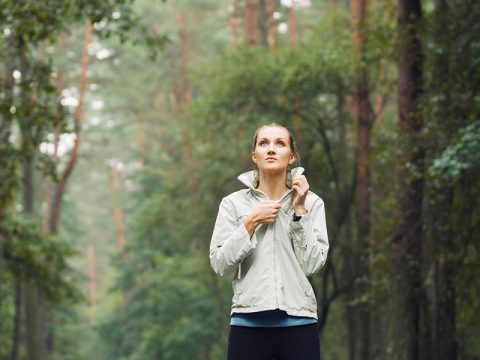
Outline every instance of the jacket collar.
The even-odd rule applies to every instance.
[[[252,170],[247,172],[243,173],[237,177],[239,181],[240,181],[244,184],[251,189],[255,189],[256,184],[255,183],[256,174],[258,173],[258,170]],[[291,170],[292,176],[293,177],[303,174],[304,170],[304,168],[300,167],[296,167]]]

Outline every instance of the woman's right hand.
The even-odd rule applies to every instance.
[[[250,214],[245,220],[244,224],[251,238],[257,226],[261,224],[270,224],[275,222],[276,218],[281,206],[279,201],[270,200],[266,200],[258,205]]]

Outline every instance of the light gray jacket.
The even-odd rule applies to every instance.
[[[244,220],[259,203],[269,198],[254,187],[254,171],[250,171],[237,178],[249,188],[232,193],[221,201],[210,245],[210,263],[214,271],[221,276],[228,275],[238,270],[232,284],[234,293],[231,313],[244,313],[278,309],[285,311],[291,315],[317,318],[317,305],[314,293],[307,277],[319,270],[325,264],[329,246],[326,226],[324,204],[321,198],[312,192],[308,192],[305,205],[307,212],[299,221],[293,222],[292,194],[291,189],[281,200],[281,208],[274,223],[259,225],[251,239],[244,225]],[[303,174],[304,169],[299,167],[292,170],[292,176]]]

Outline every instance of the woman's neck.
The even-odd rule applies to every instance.
[[[286,173],[272,174],[267,174],[259,172],[259,183],[258,190],[262,191],[267,195],[269,199],[274,200],[280,200],[285,194],[289,190],[286,184]]]

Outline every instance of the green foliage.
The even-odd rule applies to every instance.
[[[425,52],[425,95],[422,106],[426,119],[425,142],[428,156],[426,178],[425,213],[429,215],[426,237],[431,243],[426,243],[431,249],[435,249],[433,256],[439,267],[448,266],[453,270],[455,281],[451,288],[455,293],[455,320],[459,358],[478,358],[479,349],[472,340],[480,320],[479,316],[478,287],[470,286],[478,276],[479,230],[480,218],[475,210],[478,206],[480,175],[479,170],[480,133],[478,93],[479,89],[477,64],[480,60],[480,50],[478,38],[473,33],[480,31],[476,15],[480,9],[478,3],[474,4],[468,1],[453,2],[430,2],[426,14],[426,30],[424,34]],[[427,288],[431,286],[432,278],[430,273],[426,278]]]
[[[89,1],[71,2],[59,1],[49,2],[24,0],[15,2],[3,1],[0,5],[0,21],[4,30],[0,44],[0,59],[5,63],[7,78],[1,78],[2,99],[1,104],[2,126],[0,126],[2,138],[1,158],[10,163],[4,165],[6,169],[12,168],[12,157],[17,154],[3,142],[8,139],[11,128],[17,120],[20,127],[26,126],[32,137],[31,141],[27,141],[27,148],[21,148],[30,152],[45,138],[45,133],[61,123],[66,122],[67,113],[59,103],[52,77],[53,70],[51,63],[39,58],[37,47],[44,40],[55,42],[58,35],[74,22],[87,18],[94,23],[98,34],[102,39],[113,35],[118,36],[122,42],[130,38],[133,43],[141,43],[147,45],[151,56],[156,56],[166,43],[168,38],[164,35],[152,34],[141,20],[140,16],[133,10],[133,1]],[[15,184],[10,181],[1,184],[6,187],[4,192],[0,193],[0,198],[12,196],[8,192]],[[21,78],[16,85],[12,78],[14,70],[21,70]],[[1,175],[9,180],[9,175]],[[22,155],[31,157],[31,153]]]
[[[354,251],[358,228],[354,216],[355,202],[349,200],[356,168],[356,127],[351,118],[354,62],[368,70],[372,104],[371,115],[375,119],[378,99],[387,98],[386,107],[372,129],[370,155],[371,193],[371,246],[367,261],[371,270],[368,291],[351,300],[339,295],[329,306],[329,316],[322,334],[322,356],[341,359],[348,357],[348,307],[359,302],[371,305],[383,333],[375,339],[376,358],[391,358],[395,334],[391,334],[391,291],[398,269],[393,268],[392,238],[396,227],[396,171],[397,142],[395,86],[396,7],[384,0],[370,5],[365,56],[358,60],[352,56],[350,12],[345,1],[333,6],[325,1],[311,2],[311,7],[298,7],[300,41],[296,47],[288,46],[288,33],[278,33],[278,50],[240,46],[231,50],[226,3],[210,0],[174,2],[117,0],[97,1],[0,1],[0,60],[3,70],[0,79],[0,357],[9,356],[14,314],[14,285],[20,281],[34,282],[51,301],[56,345],[51,359],[224,359],[231,292],[230,279],[215,278],[208,266],[208,246],[220,198],[242,187],[235,176],[253,168],[249,153],[255,128],[274,121],[289,127],[297,139],[311,189],[325,199],[331,247],[329,271],[313,277],[321,307],[335,289],[349,287],[350,261],[358,261]],[[463,0],[448,6],[446,25],[439,26],[442,13],[431,0],[426,3],[424,28],[425,86],[420,111],[426,118],[423,144],[427,152],[425,186],[426,210],[442,202],[441,194],[453,192],[446,222],[434,217],[423,224],[427,233],[444,226],[454,233],[455,251],[434,253],[438,258],[456,261],[457,323],[460,351],[464,358],[475,358],[479,352],[476,340],[480,309],[475,281],[480,275],[478,230],[478,172],[480,127],[478,121],[478,69],[479,58],[477,6]],[[105,59],[92,55],[79,162],[64,199],[60,237],[44,236],[36,220],[25,216],[16,202],[21,194],[19,167],[24,159],[34,158],[37,174],[55,176],[59,165],[37,148],[59,124],[63,133],[74,131],[73,110],[61,105],[53,85],[55,67],[62,67],[67,87],[76,86],[84,21],[94,22],[96,47],[110,50]],[[98,303],[87,308],[76,288],[87,294],[87,259],[82,256],[86,243],[96,246]],[[181,11],[189,39],[188,73],[180,65],[182,46],[174,19],[176,5]],[[127,245],[120,252],[115,246],[114,204],[125,212]],[[123,174],[121,195],[109,186],[110,167],[118,165]],[[185,76],[192,88],[193,102],[178,104]],[[65,56],[55,46],[61,32],[70,33]],[[46,39],[51,46],[46,59],[40,61],[39,43]],[[189,167],[183,153],[186,144],[193,150],[194,171]],[[280,6],[277,23],[288,23],[288,7]],[[39,176],[36,183],[37,197],[44,196]],[[21,130],[30,135],[26,144],[21,144]],[[426,273],[425,286],[431,291],[432,279]],[[13,79],[13,70],[22,70],[20,78]],[[102,99],[102,109],[91,106]],[[143,128],[146,142],[139,144]],[[304,129],[297,127],[300,118]]]
[[[53,353],[52,358],[66,359],[65,353],[69,353],[70,358],[78,358],[72,351],[78,341],[71,331],[62,332],[62,326],[68,327],[76,320],[72,305],[80,303],[84,299],[78,287],[83,280],[71,267],[72,258],[78,254],[70,237],[78,233],[78,228],[66,225],[66,231],[60,236],[45,235],[38,225],[40,216],[27,216],[24,212],[16,213],[21,207],[15,203],[25,189],[21,188],[20,165],[26,161],[33,161],[34,170],[40,177],[46,176],[57,180],[57,174],[64,162],[53,158],[50,153],[40,151],[40,147],[55,130],[65,133],[74,131],[73,113],[62,105],[55,84],[58,74],[50,49],[43,45],[55,46],[61,33],[74,32],[77,25],[89,21],[93,23],[98,37],[102,39],[113,37],[145,46],[152,57],[157,55],[167,41],[166,36],[151,31],[136,12],[133,1],[116,0],[100,1],[34,1],[24,0],[12,2],[1,0],[0,5],[0,21],[2,32],[0,36],[0,64],[2,68],[0,79],[0,280],[2,285],[0,296],[0,311],[2,318],[0,329],[0,358],[10,354],[14,317],[15,285],[22,283],[31,283],[38,289],[54,319],[53,332],[57,338],[63,340],[62,345],[56,348],[61,357]],[[25,355],[25,346],[20,344],[21,357]],[[41,194],[41,187],[36,183],[36,195]]]
[[[480,165],[480,158],[478,154],[480,153],[480,122],[477,121],[461,129],[457,137],[458,140],[446,148],[433,163],[429,170],[430,175],[436,179],[440,186],[447,184],[453,184],[466,172],[472,171]]]
[[[128,306],[124,308],[121,304],[117,304],[121,309],[114,308],[109,313],[110,319],[105,321],[99,328],[101,335],[112,344],[123,344],[119,347],[112,348],[110,359],[116,359],[123,355],[125,359],[190,359],[210,351],[218,329],[218,316],[215,310],[215,300],[209,294],[209,283],[208,266],[202,256],[166,256],[157,251],[150,266],[145,266],[145,259],[142,253],[129,260],[137,262],[136,271],[132,272],[132,282],[121,282],[117,289],[122,292]],[[116,328],[120,320],[122,324],[121,328]]]
[[[22,0],[14,2],[4,0],[0,2],[0,21],[4,27],[15,33],[22,34],[23,40],[27,43],[37,44],[41,41],[48,39],[56,42],[55,36],[62,31],[68,30],[72,23],[87,19],[94,23],[98,23],[98,34],[103,37],[118,36],[122,42],[132,39],[133,42],[148,45],[152,52],[151,54],[156,56],[166,43],[167,39],[165,35],[152,34],[148,29],[134,9],[134,0],[111,0],[105,1],[101,0],[93,1],[89,0],[71,1],[58,0],[45,2],[46,1]]]
[[[33,284],[45,300],[45,305],[71,308],[75,304],[84,303],[84,297],[77,286],[80,277],[77,271],[73,269],[67,261],[77,253],[60,236],[45,235],[38,225],[36,219],[26,216],[18,215],[14,217],[6,217],[0,224],[0,248],[2,272],[0,278],[0,313],[2,320],[0,328],[0,357],[5,358],[10,355],[11,344],[15,313],[15,290],[17,286],[21,288],[26,284]],[[24,352],[24,348],[20,347],[20,353]],[[56,324],[61,325],[61,320]]]
[[[17,216],[13,218],[8,218],[2,222],[1,242],[2,246],[1,252],[6,270],[19,280],[35,283],[44,294],[47,300],[53,302],[59,302],[67,300],[78,301],[83,298],[74,284],[75,280],[74,273],[67,263],[67,259],[75,254],[70,247],[66,245],[55,236],[44,235],[34,219],[24,216]]]
[[[6,272],[2,272],[0,279],[0,317],[2,320],[2,325],[0,328],[0,355],[1,359],[6,358],[10,355],[11,341],[11,335],[13,327],[13,321],[8,321],[13,318],[15,313],[12,288],[12,284],[14,279],[11,273]]]
[[[339,47],[338,38],[312,36],[296,49],[286,48],[276,53],[262,49],[243,48],[225,53],[196,69],[193,84],[197,99],[189,106],[192,112],[190,124],[196,167],[195,180],[197,191],[191,194],[187,183],[192,180],[181,155],[181,124],[169,123],[162,136],[162,152],[150,153],[145,168],[130,178],[138,185],[132,195],[135,203],[130,212],[128,246],[114,258],[118,269],[114,291],[110,296],[116,305],[110,314],[98,327],[103,339],[113,347],[108,358],[144,359],[224,358],[225,324],[219,323],[219,306],[225,309],[223,315],[228,314],[231,292],[229,282],[215,279],[222,292],[212,295],[212,274],[207,262],[208,245],[220,198],[241,186],[235,178],[241,171],[251,169],[249,155],[253,132],[257,126],[274,121],[293,127],[296,111],[304,118],[307,126],[315,126],[320,116],[324,123],[324,129],[332,138],[332,146],[342,148],[350,146],[336,137],[338,117],[347,118],[343,108],[342,94],[349,90],[351,73],[348,52],[348,33],[343,31]],[[315,151],[309,152],[304,161],[312,187],[326,197],[331,174],[316,131],[305,131],[304,148],[315,147]],[[295,108],[296,97],[302,98],[300,109]],[[123,296],[128,306],[121,306]],[[328,28],[328,21],[319,27]]]
[[[244,49],[227,53],[202,72],[200,80],[204,89],[193,107],[196,133],[200,135],[197,158],[206,163],[200,169],[202,179],[211,179],[217,181],[216,187],[224,180],[229,182],[241,171],[234,169],[248,169],[249,155],[253,132],[258,126],[274,122],[284,124],[294,131],[294,118],[297,114],[303,118],[305,128],[313,131],[306,131],[299,145],[301,149],[313,149],[319,140],[319,133],[325,131],[333,131],[345,116],[341,95],[350,87],[348,52],[348,48],[333,47],[327,38],[313,38],[296,48],[273,52],[262,49]],[[304,159],[307,166],[312,152],[306,150]],[[324,177],[329,169],[323,169]],[[348,144],[334,144],[342,147]],[[296,99],[302,99],[298,105]],[[222,164],[229,164],[228,169]],[[227,173],[231,168],[234,173]],[[309,171],[315,170],[311,165]],[[220,132],[225,136],[217,136]]]

